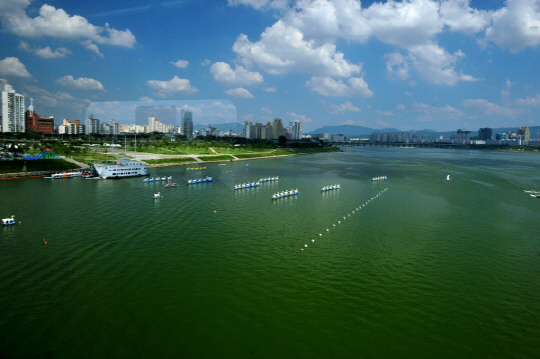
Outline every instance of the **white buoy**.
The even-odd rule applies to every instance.
[[[342,221],[338,221],[338,224],[342,223],[340,222]]]
[[[329,231],[329,229],[326,229],[326,231]]]
[[[335,224],[333,224],[333,227],[335,227]]]
[[[312,239],[312,243],[313,242],[316,240]]]
[[[305,247],[308,247],[307,243],[306,245],[305,243]]]
[[[346,217],[343,217],[343,219],[346,219]]]
[[[347,215],[350,217],[350,214]]]
[[[322,234],[319,234],[319,236],[322,236]]]

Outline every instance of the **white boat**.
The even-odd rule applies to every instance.
[[[160,192],[158,192],[158,193],[153,195],[154,200],[155,199],[158,198],[162,198],[160,196]]]
[[[450,175],[447,175],[447,178],[445,179],[450,180]]]
[[[14,219],[15,216],[13,214],[11,218],[6,218],[2,219],[2,224],[5,225],[12,225],[16,223]]]
[[[148,175],[147,167],[148,165],[147,163],[140,161],[135,161],[128,157],[123,157],[117,160],[116,164],[110,163],[94,163],[94,167],[97,173],[101,178],[106,179],[114,179],[127,177],[140,176],[144,176]]]

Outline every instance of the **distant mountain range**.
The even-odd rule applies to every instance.
[[[327,133],[338,134],[342,134],[347,137],[360,137],[364,138],[368,137],[373,133],[378,131],[383,132],[406,132],[393,128],[376,129],[367,127],[351,125],[341,125],[337,126],[325,126],[304,134],[310,134],[308,135]],[[441,137],[446,138],[456,134],[457,129],[454,131],[446,131],[440,132],[429,129],[420,130],[406,131],[409,132],[413,132],[419,135],[429,136],[435,138]],[[234,122],[234,123],[213,124],[213,127],[226,132],[231,130],[236,133],[242,133],[245,127],[244,124]],[[519,127],[504,127],[500,128],[492,128],[493,136],[498,133],[518,132]],[[540,126],[529,127],[532,138],[536,138],[538,133],[540,133]],[[201,130],[207,128],[207,125],[194,125],[194,130]],[[470,130],[473,137],[477,135],[478,128],[474,130]]]
[[[375,129],[361,126],[349,125],[342,125],[338,126],[325,126],[305,134],[310,134],[310,135],[323,133],[342,134],[347,137],[368,137],[373,133],[379,131],[383,133],[388,132],[405,132],[394,128]],[[455,131],[449,131],[439,132],[428,129],[407,131],[406,132],[411,132],[435,138],[439,138],[441,136],[444,138],[448,138],[453,135],[456,135],[457,128]],[[501,128],[492,128],[493,137],[498,133],[518,132],[519,127],[505,127]],[[529,127],[531,138],[536,138],[538,133],[540,133],[540,126],[532,126],[534,127]],[[479,128],[475,130],[470,130],[472,137],[476,136]]]

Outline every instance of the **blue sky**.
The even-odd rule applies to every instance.
[[[78,1],[0,0],[0,82],[12,85],[16,91],[34,99],[35,110],[41,116],[54,116],[57,126],[63,119],[82,120],[91,110],[102,120],[114,119],[122,123],[135,123],[123,106],[173,106],[193,109],[195,124],[251,121],[264,123],[277,117],[287,123],[295,119],[304,122],[304,133],[326,125],[350,124],[376,128],[393,127],[402,130],[431,129],[441,131],[464,129],[475,131],[482,127],[537,126],[540,103],[540,0],[479,1],[457,0],[364,1],[342,0],[250,0]],[[177,120],[156,116],[161,122],[172,123]]]

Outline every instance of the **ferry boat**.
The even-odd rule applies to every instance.
[[[337,185],[325,186],[322,188],[321,189],[322,192],[333,190],[339,189],[341,188],[339,184],[335,184]]]
[[[94,163],[94,167],[97,173],[101,178],[106,179],[114,179],[127,177],[140,176],[144,176],[148,175],[147,168],[148,164],[142,161],[137,161],[132,159],[128,157],[123,157],[118,159],[116,164],[108,163],[104,164],[100,163]]]
[[[2,224],[5,225],[14,225],[16,223],[14,219],[15,216],[13,214],[11,218],[6,218],[2,219]]]

